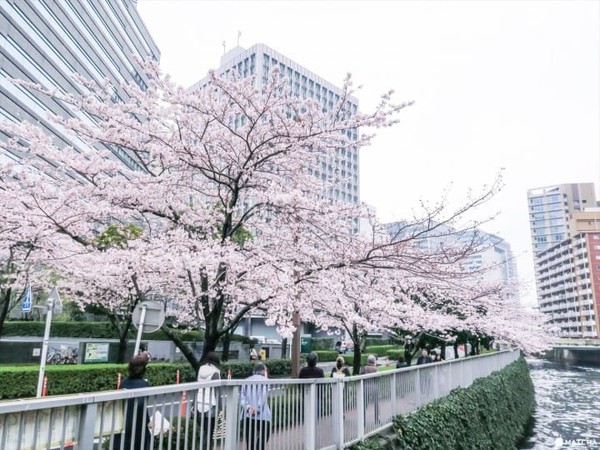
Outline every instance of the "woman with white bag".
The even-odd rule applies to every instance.
[[[218,417],[220,395],[217,387],[209,387],[205,388],[199,388],[196,401],[196,415],[203,437],[204,448],[209,450],[214,448],[214,444],[213,435]],[[220,358],[215,352],[209,352],[206,357],[206,363],[199,368],[197,382],[206,381],[221,380],[220,369]]]

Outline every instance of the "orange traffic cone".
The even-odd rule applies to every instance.
[[[232,379],[232,376],[231,369],[228,369],[227,374],[227,379],[230,380]]]
[[[117,390],[120,389],[121,385],[122,375],[123,374],[119,373],[117,375],[117,383],[116,388]]]

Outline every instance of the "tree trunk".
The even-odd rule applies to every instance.
[[[10,302],[12,291],[12,287],[10,287],[4,291],[2,297],[0,301],[1,302],[0,315],[0,337],[2,336],[3,328],[4,323],[8,314]]]
[[[440,357],[441,355],[442,360],[445,360],[446,358],[446,343],[444,342],[440,344],[441,353]]]
[[[189,347],[177,334],[172,332],[166,325],[162,325],[161,329],[170,340],[176,345],[187,360],[197,373],[199,369],[200,365],[200,361],[196,357],[193,352]]]
[[[351,338],[354,344],[353,355],[353,375],[357,375],[360,374],[362,349],[361,351],[361,339],[357,329],[356,325],[353,325],[352,333],[351,334]]]
[[[206,323],[206,326],[204,338],[204,344],[203,349],[200,360],[200,364],[204,364],[206,360],[206,357],[209,352],[215,352],[220,338],[219,334],[217,333],[216,326],[209,326],[209,323]]]
[[[223,348],[221,357],[221,361],[228,361],[229,359],[230,347],[232,335],[232,333],[227,332],[223,337],[222,342]]]
[[[459,358],[458,347],[458,343],[454,343],[453,346],[454,354],[454,358],[457,359]]]

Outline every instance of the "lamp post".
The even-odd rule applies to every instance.
[[[43,385],[45,373],[46,360],[48,351],[51,323],[55,306],[59,314],[62,310],[62,304],[57,290],[55,286],[49,295],[46,306],[46,321],[41,355],[36,397],[41,397],[42,395]]]

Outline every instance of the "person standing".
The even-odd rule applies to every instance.
[[[332,368],[331,375],[332,378],[340,378],[349,377],[350,375],[349,369],[345,366],[345,361],[343,357],[339,356],[336,360],[336,365]]]
[[[148,450],[150,445],[151,437],[150,432],[148,428],[149,420],[144,403],[144,396],[127,400],[125,421],[124,428],[125,432],[114,437],[114,444],[113,448],[121,449],[121,439],[124,439],[123,448],[129,450]],[[143,377],[146,371],[148,359],[145,355],[137,355],[132,358],[128,365],[128,377],[123,380],[119,389],[133,389],[149,387],[149,383]]]
[[[430,357],[427,349],[423,349],[417,361],[417,365],[427,364],[432,362],[432,358]]]
[[[203,448],[210,449],[214,447],[213,435],[218,415],[218,409],[220,396],[217,388],[212,387],[198,389],[196,405],[196,417],[204,437],[204,444]],[[199,368],[197,380],[207,382],[221,379],[220,370],[220,358],[215,352],[209,352],[206,357],[206,363]]]
[[[366,422],[366,412],[369,404],[373,402],[374,408],[374,416],[375,424],[379,424],[379,395],[377,383],[377,379],[373,378],[364,381],[365,416],[365,424]],[[366,365],[362,367],[360,373],[361,375],[374,373],[378,373],[377,363],[377,359],[375,355],[372,354],[367,356],[367,361]]]
[[[241,387],[240,402],[242,410],[242,428],[248,450],[264,450],[270,435],[270,429],[272,417],[271,411],[268,402],[268,385],[263,383],[258,384],[248,384]],[[266,366],[261,363],[257,363],[253,369],[253,375],[247,378],[247,380],[258,381],[263,381],[268,380]]]
[[[404,356],[400,355],[398,355],[398,359],[396,364],[396,368],[401,368],[408,367],[408,365],[405,360]]]
[[[314,352],[307,355],[307,366],[302,368],[299,373],[299,378],[324,378],[325,376],[323,369],[316,366],[318,359],[318,355]]]

